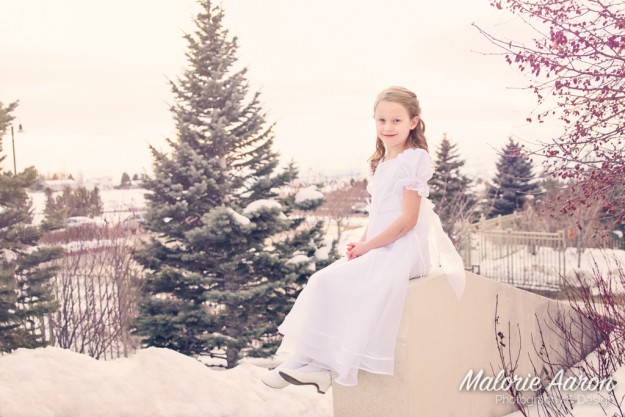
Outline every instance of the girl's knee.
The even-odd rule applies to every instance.
[[[329,277],[329,274],[325,273],[324,270],[319,270],[310,276],[307,283],[307,286],[320,287],[324,287],[326,282]]]

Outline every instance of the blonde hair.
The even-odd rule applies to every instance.
[[[400,104],[408,111],[410,119],[419,116],[416,128],[410,130],[406,143],[406,149],[411,148],[420,148],[428,151],[427,141],[425,135],[425,124],[420,116],[421,110],[416,94],[406,88],[399,86],[392,86],[385,89],[377,95],[373,106],[374,112],[381,101],[392,102]],[[385,155],[385,148],[382,141],[376,134],[375,151],[368,160],[370,164],[371,173],[374,173],[380,161]]]

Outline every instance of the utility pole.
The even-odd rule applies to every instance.
[[[16,175],[16,154],[15,150],[14,133],[14,129],[12,124],[11,126],[11,135],[12,141],[13,159],[14,171],[14,175]],[[20,124],[19,123],[18,129],[18,133],[22,133],[23,131],[22,125]]]

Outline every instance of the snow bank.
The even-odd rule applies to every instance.
[[[230,370],[214,370],[203,365],[194,359],[168,349],[152,348],[140,350],[132,357],[108,361],[99,361],[87,356],[59,348],[48,347],[31,350],[20,349],[11,354],[0,357],[0,416],[7,417],[185,417],[281,417],[304,416],[317,417],[332,416],[332,394],[321,395],[311,386],[290,386],[280,391],[264,386],[259,379],[267,369],[247,363]]]

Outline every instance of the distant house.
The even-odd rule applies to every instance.
[[[113,189],[114,187],[113,181],[111,177],[107,176],[101,177],[92,177],[87,179],[83,181],[83,185],[88,189],[92,189],[97,186],[101,190],[106,190]]]
[[[125,189],[138,188],[142,188],[144,184],[143,180],[137,179],[135,180],[129,180],[122,182],[118,185],[113,186],[114,189]]]
[[[73,179],[57,179],[53,180],[43,180],[43,189],[48,188],[54,191],[61,191],[68,187],[71,189],[74,189],[78,187],[78,182]]]
[[[53,191],[61,191],[68,187],[73,190],[80,186],[83,186],[88,189],[93,189],[97,186],[101,190],[113,189],[113,182],[111,177],[93,177],[82,181],[77,181],[73,179],[66,179],[44,180],[42,183],[44,189],[49,188]]]

